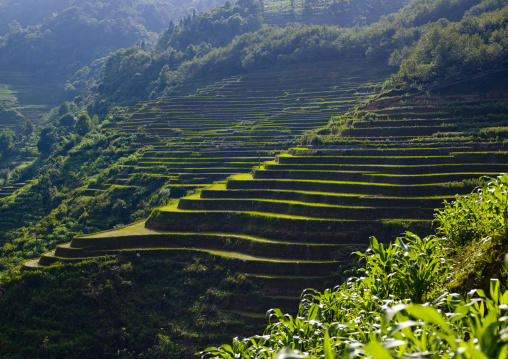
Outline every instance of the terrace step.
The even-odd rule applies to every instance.
[[[273,170],[288,171],[293,170],[316,171],[348,171],[371,172],[386,174],[403,174],[407,175],[416,174],[458,173],[473,172],[480,173],[497,172],[501,173],[508,168],[508,163],[469,163],[467,164],[463,163],[412,165],[403,166],[397,165],[363,164],[280,164],[273,161],[264,161],[264,167],[268,170]]]
[[[383,225],[382,221],[376,220],[352,220],[321,218],[313,218],[302,216],[246,211],[240,212],[213,210],[202,210],[198,212],[178,209],[176,204],[168,206],[156,208],[146,223],[146,227],[154,230],[177,231],[241,233],[271,238],[270,239],[297,242],[351,244],[366,244],[370,235],[381,232]],[[422,227],[430,228],[430,220],[408,220],[412,225]]]
[[[308,277],[300,276],[273,276],[253,274],[246,274],[246,278],[250,280],[254,283],[260,285],[262,293],[269,296],[286,295],[295,296],[299,296],[305,288],[312,288],[318,290],[324,290],[325,288],[324,282],[333,282],[334,278],[333,276],[306,276]]]
[[[300,300],[300,296],[265,296],[261,297],[257,296],[250,296],[234,295],[236,296],[231,296],[226,299],[225,308],[231,311],[240,310],[244,310],[261,313],[266,312],[267,308],[278,308],[283,312],[297,314]]]
[[[300,259],[300,257],[328,257],[341,246],[336,245],[311,243],[296,245],[258,238],[246,236],[211,233],[207,234],[177,233],[159,233],[145,228],[144,222],[140,222],[125,227],[118,231],[107,231],[95,235],[74,237],[73,242],[58,246],[56,251],[45,253],[40,259],[38,265],[46,266],[61,260],[66,261],[115,254],[121,251],[142,251],[146,252],[155,251],[173,256],[182,250],[204,252],[232,260],[239,261],[238,271],[258,275],[271,275],[308,276],[320,277],[325,275],[334,268],[341,264],[340,260]],[[283,253],[282,257],[265,257],[266,252],[271,253]],[[237,250],[223,250],[224,246]],[[32,267],[38,264],[32,262]]]
[[[115,231],[115,237],[108,236],[110,232],[105,232],[104,236],[79,236],[74,238],[72,242],[57,246],[55,256],[60,257],[75,258],[101,256],[120,250],[138,248],[190,248],[229,251],[238,251],[244,254],[254,256],[262,256],[268,253],[279,253],[279,258],[301,260],[330,260],[332,253],[340,253],[343,246],[338,244],[318,243],[292,243],[273,240],[253,236],[223,233],[162,232],[154,231],[144,227],[144,221],[127,227],[125,231],[119,233]]]
[[[184,210],[205,211],[209,210],[222,211],[251,211],[274,214],[282,214],[307,217],[311,218],[355,220],[371,220],[392,219],[397,218],[402,219],[423,218],[432,216],[434,208],[388,207],[372,207],[344,206],[324,204],[317,204],[305,202],[274,200],[248,199],[206,199],[188,197],[179,199],[178,209]]]
[[[486,163],[499,164],[508,163],[508,153],[501,152],[493,153],[463,152],[455,152],[447,155],[429,156],[412,156],[408,155],[402,156],[389,156],[385,155],[373,156],[345,155],[316,156],[310,155],[306,156],[278,155],[275,161],[280,164],[347,164],[392,165],[406,166],[417,165],[428,165],[435,164],[442,165],[462,163],[466,164],[471,163]]]
[[[305,192],[317,192],[321,193],[326,192],[336,194],[351,194],[375,196],[390,197],[448,197],[457,194],[465,194],[470,192],[474,187],[474,185],[457,187],[449,186],[446,182],[440,183],[405,185],[380,183],[362,182],[329,181],[313,180],[294,180],[272,179],[235,179],[243,177],[232,176],[226,186],[227,190],[281,190]]]
[[[346,206],[388,207],[413,207],[436,208],[440,206],[444,199],[454,199],[454,196],[442,197],[387,197],[340,193],[336,194],[325,192],[321,193],[301,191],[279,190],[231,190],[219,189],[215,186],[211,188],[206,188],[201,191],[201,198],[230,199],[238,198],[247,199],[293,200],[293,201]]]
[[[460,181],[470,179],[477,179],[485,175],[496,176],[499,172],[480,172],[450,173],[412,174],[408,175],[402,174],[388,174],[371,172],[351,171],[328,171],[322,170],[318,171],[304,170],[262,170],[257,169],[254,174],[254,179],[288,179],[309,180],[332,181],[344,181],[360,183],[381,184],[415,185],[422,184],[436,184],[454,181]]]

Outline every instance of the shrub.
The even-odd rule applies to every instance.
[[[436,210],[435,219],[439,226],[437,230],[438,234],[449,240],[452,246],[459,247],[473,240],[480,240],[487,237],[493,237],[506,238],[507,234],[506,230],[508,215],[508,197],[507,193],[508,179],[508,174],[502,174],[492,181],[485,183],[483,187],[479,188],[469,195],[462,197],[457,196],[454,202],[444,202],[444,210]]]

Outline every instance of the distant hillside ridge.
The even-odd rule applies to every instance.
[[[308,0],[272,1],[264,1],[264,13],[263,15],[264,23],[270,26],[275,26],[284,27],[290,24],[298,23],[308,25],[312,24],[317,25],[338,25],[342,27],[364,26],[369,25],[377,21],[383,16],[387,16],[398,11],[404,6],[410,3],[410,0],[379,1],[375,0],[350,1],[342,0],[329,1],[325,0]]]
[[[80,69],[91,67],[92,62],[107,56],[118,49],[143,44],[149,48],[153,46],[158,36],[169,24],[171,20],[176,20],[194,11],[205,11],[221,4],[217,1],[187,1],[178,3],[170,1],[150,0],[113,0],[108,2],[79,0],[75,1],[65,0],[60,1],[46,0],[37,1],[29,0],[14,1],[4,0],[0,3],[0,60],[3,64],[2,71],[21,71],[51,78],[57,77],[64,81]]]
[[[485,50],[460,55],[452,58],[438,57],[432,60],[445,76],[431,75],[446,80],[481,71],[489,64],[503,63],[506,51],[503,36],[505,10],[506,4],[498,1],[463,0],[457,1],[442,0],[430,2],[421,0],[415,0],[400,10],[368,26],[347,28],[337,26],[297,25],[282,28],[263,25],[262,16],[267,5],[254,0],[243,0],[236,4],[218,8],[208,14],[202,13],[183,20],[178,24],[172,24],[160,39],[152,53],[147,52],[140,48],[133,48],[116,53],[109,57],[102,74],[92,91],[82,94],[90,104],[89,111],[100,115],[106,113],[111,106],[122,104],[132,105],[141,100],[154,99],[160,96],[170,96],[183,83],[210,78],[216,80],[278,65],[293,63],[309,63],[318,60],[361,58],[375,63],[390,64],[399,74],[393,81],[404,81],[409,85],[428,86],[431,82],[416,79],[417,76],[432,76],[421,71],[432,71],[434,64],[415,65],[419,62],[432,56],[432,46],[425,40],[439,32],[438,28],[446,25],[446,33],[438,36],[460,39],[451,43],[458,45],[462,40],[473,46],[477,38],[466,40],[465,35],[460,35],[468,23],[481,24],[487,21],[491,29],[485,35],[483,41],[489,38],[491,43],[485,43]],[[411,59],[412,53],[421,55],[419,60]],[[479,25],[470,31],[481,31]],[[468,57],[472,60],[459,64]]]

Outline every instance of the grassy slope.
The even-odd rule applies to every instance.
[[[109,357],[131,358],[143,352],[147,358],[158,358],[162,350],[168,358],[191,358],[196,350],[200,347],[226,340],[230,336],[250,332],[256,327],[220,310],[226,293],[246,293],[254,289],[245,279],[233,277],[235,264],[205,255],[180,253],[176,258],[132,252],[118,257],[103,258],[70,265],[53,267],[49,270],[32,270],[15,274],[9,282],[0,287],[0,305],[2,312],[0,323],[0,354],[10,358],[53,358],[72,357],[76,358]]]

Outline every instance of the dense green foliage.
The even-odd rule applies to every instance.
[[[487,238],[495,238],[501,240],[507,239],[508,233],[508,197],[506,194],[506,189],[508,185],[508,175],[504,174],[496,180],[485,183],[485,185],[463,199],[458,198],[451,203],[445,201],[443,210],[436,210],[436,219],[440,224],[439,231],[439,235],[447,239],[455,247],[461,246],[476,239],[483,240]]]
[[[508,39],[506,35],[508,28],[508,8],[504,7],[500,10],[466,17],[460,22],[453,22],[441,21],[433,25],[428,32],[418,41],[408,48],[403,48],[394,52],[391,59],[392,63],[400,62],[402,57],[406,57],[401,63],[400,70],[396,78],[408,83],[416,83],[422,85],[432,85],[441,84],[451,81],[463,80],[471,76],[490,72],[499,68],[504,68],[508,60]]]
[[[235,264],[205,255],[178,253],[172,256],[140,252],[125,253],[122,257],[107,257],[64,266],[55,266],[48,270],[31,270],[14,273],[8,282],[3,281],[0,287],[0,305],[2,312],[0,319],[0,357],[5,358],[131,358],[136,357],[151,358],[192,358],[195,351],[201,346],[222,341],[234,332],[252,330],[249,324],[222,310],[222,301],[232,293],[246,293],[255,289],[245,278],[234,277]]]
[[[382,19],[367,27],[343,28],[336,26],[297,26],[282,28],[265,26],[261,28],[260,17],[263,6],[256,0],[244,0],[235,5],[229,5],[218,8],[209,14],[199,14],[169,28],[157,43],[155,52],[148,53],[139,48],[124,50],[111,56],[108,60],[98,88],[101,100],[119,103],[170,94],[178,85],[208,76],[223,77],[287,63],[310,63],[316,60],[344,58],[366,58],[377,63],[388,63],[401,69],[394,81],[405,81],[419,85],[461,79],[465,73],[469,76],[480,73],[490,66],[504,63],[506,46],[503,33],[506,10],[501,9],[505,4],[499,1],[451,0],[431,1],[415,0],[398,12]],[[445,56],[437,56],[436,43],[443,41]],[[479,41],[485,44],[476,51],[468,51],[468,47],[480,45]],[[94,111],[105,111],[104,105],[95,104]],[[446,45],[447,38],[456,39]]]
[[[98,1],[1,1],[0,6],[1,22],[0,55],[4,70],[12,70],[37,73],[38,77],[59,77],[65,79],[79,70],[86,73],[90,71],[88,67],[94,60],[99,59],[120,48],[136,45],[152,46],[157,39],[157,35],[167,27],[171,19],[177,19],[187,14],[192,10],[207,10],[218,4],[213,1],[192,1],[180,3],[155,0],[120,0],[104,2]]]
[[[233,4],[227,2],[224,6],[218,7],[207,13],[202,13],[182,19],[176,27],[172,22],[169,27],[160,38],[157,44],[156,52],[162,53],[170,48],[183,52],[188,51],[192,51],[192,47],[187,50],[190,45],[197,45],[203,42],[207,43],[214,47],[226,46],[234,37],[243,33],[256,31],[261,27],[263,10],[263,3],[259,1],[240,0]]]
[[[266,329],[264,335],[243,339],[234,339],[233,344],[207,348],[200,354],[206,358],[271,358],[284,349],[277,358],[295,358],[306,357],[335,358],[407,358],[421,357],[436,358],[506,358],[508,354],[508,293],[498,278],[490,280],[488,296],[484,290],[474,290],[461,294],[450,294],[444,289],[455,277],[453,261],[448,256],[455,250],[466,250],[461,244],[468,242],[477,245],[484,240],[483,234],[476,231],[488,219],[495,218],[486,230],[491,240],[502,243],[492,264],[498,268],[508,244],[504,219],[508,197],[506,189],[507,175],[502,175],[471,196],[456,199],[456,206],[448,206],[438,214],[439,233],[448,235],[452,230],[457,237],[452,242],[445,237],[430,236],[422,238],[410,233],[386,247],[372,238],[370,249],[364,254],[357,252],[364,264],[359,274],[336,288],[322,293],[311,290],[304,292],[298,316],[293,317],[276,309],[271,312],[272,323]],[[508,254],[505,258],[505,268],[501,268],[496,274],[506,281],[508,268]],[[476,208],[475,217],[470,212],[463,209]]]
[[[34,162],[19,173],[20,179],[35,176],[35,180],[20,190],[17,194],[2,201],[0,211],[2,220],[0,224],[0,241],[10,243],[0,248],[0,272],[19,264],[21,259],[35,257],[58,244],[70,240],[71,235],[106,229],[118,224],[129,222],[131,213],[138,210],[133,208],[126,212],[122,209],[128,206],[125,201],[120,200],[123,195],[133,207],[140,203],[141,196],[131,196],[133,191],[123,190],[123,194],[107,192],[90,201],[79,199],[80,188],[93,181],[101,180],[106,181],[112,173],[116,173],[115,163],[121,163],[136,150],[129,147],[135,137],[123,138],[107,137],[95,130],[82,137],[70,132],[64,132],[65,128],[48,127],[44,130],[39,143],[41,151],[48,158]],[[110,210],[120,201],[116,211]],[[88,212],[93,214],[89,219]]]

